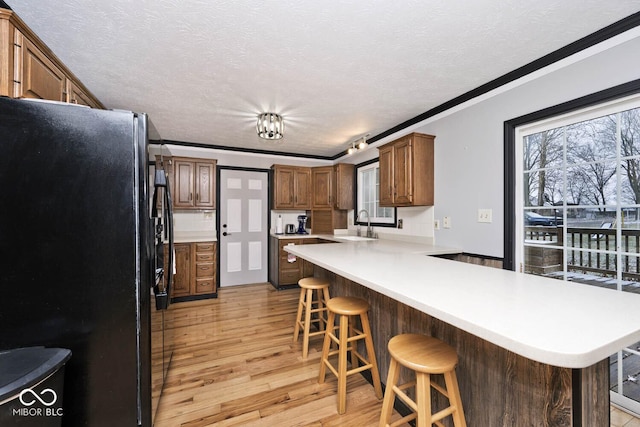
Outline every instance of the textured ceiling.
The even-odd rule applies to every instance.
[[[355,1],[267,0],[64,0],[46,3],[40,0],[6,0],[12,8],[108,108],[127,109],[149,113],[162,139],[322,156],[334,156],[363,134],[377,135],[428,110],[640,10],[640,0],[450,0]],[[277,142],[262,141],[254,131],[258,113],[277,112],[285,118],[285,137]]]

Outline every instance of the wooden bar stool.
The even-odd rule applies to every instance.
[[[435,424],[441,427],[445,425],[439,421],[451,414],[455,427],[467,427],[464,415],[455,369],[458,362],[456,351],[450,346],[436,338],[415,334],[402,334],[391,338],[388,344],[388,350],[392,357],[390,365],[380,421],[380,427],[394,427],[417,418],[417,427],[426,427]],[[413,409],[413,413],[389,425],[392,414],[395,395]],[[432,415],[430,389],[433,388],[448,398],[450,406]],[[416,380],[402,385],[397,385],[401,365],[416,372]],[[446,389],[430,381],[430,374],[444,374]],[[416,402],[407,396],[404,390],[416,386]]]
[[[326,319],[325,315],[326,309],[326,303],[329,299],[329,290],[330,283],[324,280],[312,277],[299,279],[300,293],[299,302],[294,333],[293,341],[297,342],[300,330],[303,329],[303,359],[307,359],[309,340],[310,337],[324,334]],[[318,331],[310,332],[310,327],[312,323],[317,323]],[[312,313],[317,313],[317,318],[312,318]],[[313,292],[316,291],[316,299],[313,299]],[[304,321],[302,317],[303,312],[304,308]]]
[[[328,316],[327,327],[324,340],[319,377],[319,383],[324,383],[327,366],[335,374],[338,380],[338,414],[344,414],[346,407],[346,389],[348,376],[365,370],[370,369],[376,396],[380,399],[383,397],[379,374],[367,312],[369,308],[369,303],[361,298],[351,297],[334,297],[327,302]],[[368,360],[356,350],[358,340],[364,340]],[[349,323],[349,316],[360,316],[362,331],[356,329],[354,323]],[[337,369],[331,364],[329,357],[338,354],[338,365]],[[335,335],[335,316],[339,314],[339,337]],[[347,351],[351,351],[351,369],[347,370]],[[338,345],[338,349],[329,351],[332,340]],[[363,365],[359,366],[360,361]]]

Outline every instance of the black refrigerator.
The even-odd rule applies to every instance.
[[[72,356],[65,366],[62,426],[151,426],[151,313],[156,309],[152,294],[156,276],[155,243],[156,225],[150,217],[148,146],[148,124],[146,115],[123,111],[99,110],[68,104],[1,98],[0,103],[0,291],[0,350],[37,346],[71,349]]]

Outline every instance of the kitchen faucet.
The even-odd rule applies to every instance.
[[[367,230],[366,237],[371,238],[373,238],[373,233],[370,221],[370,217],[368,212],[366,209],[362,209],[362,210],[358,212],[357,219],[357,221],[360,221],[360,217],[363,212],[367,215]],[[358,229],[358,235],[360,235],[359,228]]]

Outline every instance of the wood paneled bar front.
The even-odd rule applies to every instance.
[[[632,297],[634,303],[640,303],[640,298],[608,290],[426,256],[427,252],[399,252],[381,242],[349,242],[326,245],[321,249],[313,244],[285,249],[315,264],[314,276],[330,280],[332,296],[358,296],[370,302],[370,321],[381,377],[385,382],[390,358],[386,347],[390,338],[401,333],[419,333],[439,338],[455,348],[459,356],[458,377],[467,423],[471,426],[572,426],[599,427],[609,425],[609,354],[640,339],[640,316],[633,315],[633,319],[610,319],[618,304]],[[433,400],[434,407],[443,406],[443,402]]]

